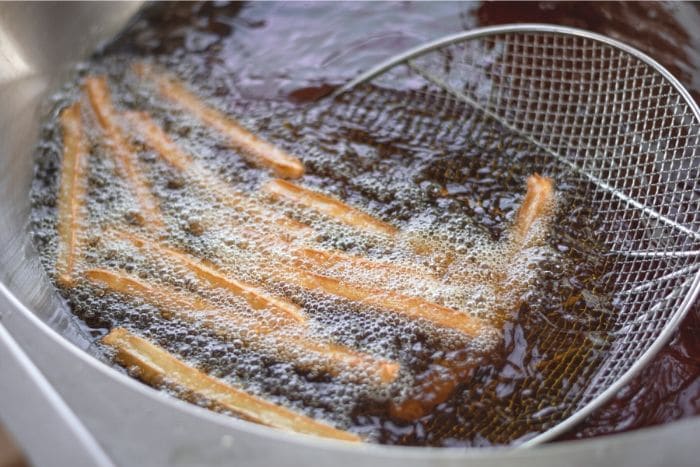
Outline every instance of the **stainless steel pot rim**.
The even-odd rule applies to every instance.
[[[491,457],[549,440],[563,433],[578,423],[598,405],[579,412],[580,416],[570,419],[516,447],[507,446],[478,448],[447,448],[388,446],[364,443],[356,444],[318,438],[275,430],[211,411],[166,395],[162,392],[139,382],[123,373],[91,356],[54,330],[21,302],[4,283],[0,282],[0,292],[15,309],[8,312],[18,312],[31,321],[48,338],[94,369],[105,374],[117,384],[121,384],[147,397],[155,403],[161,403],[176,411],[182,411],[233,430],[239,430],[268,439],[273,447],[275,441],[290,442],[308,447],[351,452],[362,451],[369,454],[402,457],[433,459],[459,459]],[[371,69],[343,87],[341,91],[349,89],[356,84],[420,53],[453,42],[494,34],[510,32],[546,32],[572,34],[594,39],[622,49],[653,66],[671,83],[691,106],[696,117],[700,121],[700,110],[681,83],[667,70],[656,61],[639,50],[611,38],[580,29],[542,24],[516,24],[481,28],[445,37],[408,51]],[[670,338],[677,325],[685,315],[700,291],[700,271],[693,280],[693,292],[684,299],[682,312],[677,314],[665,330],[662,336],[621,380],[599,396],[603,401],[609,399],[639,371]],[[556,443],[562,448],[572,443],[579,444],[595,440]],[[630,432],[612,436],[624,437],[634,435]]]

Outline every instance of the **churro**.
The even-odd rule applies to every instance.
[[[392,291],[359,286],[342,280],[306,271],[298,267],[291,267],[276,274],[276,279],[310,290],[314,290],[340,297],[356,302],[396,313],[411,319],[418,319],[427,321],[441,327],[451,329],[472,337],[478,336],[491,328],[489,324],[464,312],[458,311],[426,300],[422,298],[403,295]]]
[[[278,333],[276,325],[271,326],[260,321],[250,319],[228,310],[223,310],[217,305],[197,296],[188,296],[161,284],[154,286],[127,274],[103,269],[90,269],[84,273],[90,283],[126,297],[148,303],[158,308],[166,319],[176,317],[185,321],[198,322],[223,336],[235,336],[246,340],[249,346],[266,352],[272,346],[275,354],[282,358],[291,360],[305,368],[320,368],[334,376],[345,374],[349,377],[360,381],[369,378],[382,384],[390,383],[398,376],[399,364],[374,357],[347,348],[337,344],[310,340],[301,331],[297,333],[292,332]]]
[[[56,267],[57,282],[65,286],[73,285],[77,257],[79,253],[80,234],[84,220],[82,211],[85,207],[85,200],[87,189],[87,182],[86,178],[88,151],[82,120],[81,109],[79,103],[74,103],[61,112],[60,120],[63,131],[63,143],[64,147],[58,203],[58,223],[57,228],[59,240],[59,246]]]
[[[88,76],[85,81],[85,90],[88,96],[94,113],[104,136],[106,144],[113,155],[119,172],[127,181],[140,207],[140,213],[143,217],[143,223],[148,227],[156,231],[163,228],[164,224],[157,199],[153,195],[149,184],[140,167],[136,151],[118,124],[118,118],[112,102],[109,87],[105,76]]]
[[[207,283],[212,287],[224,289],[228,292],[245,299],[248,304],[254,309],[266,309],[284,320],[297,324],[306,324],[307,320],[299,306],[287,300],[270,295],[262,289],[238,280],[228,277],[214,265],[156,241],[152,241],[124,231],[112,231],[106,235],[126,240],[139,249],[147,254],[179,264],[191,271],[202,281]]]
[[[381,261],[370,259],[365,257],[352,255],[341,251],[335,250],[330,251],[313,248],[299,248],[293,251],[294,256],[303,261],[318,268],[324,269],[339,268],[346,269],[350,271],[380,271],[390,275],[396,275],[407,276],[422,280],[436,280],[432,272],[418,265],[414,265],[410,267],[385,261]]]
[[[150,385],[157,386],[164,384],[203,397],[219,406],[236,414],[242,418],[257,423],[284,430],[347,441],[361,441],[359,436],[333,427],[226,384],[188,365],[162,348],[121,328],[115,328],[103,338],[102,342],[116,350],[115,360],[126,368],[138,367],[139,378]]]
[[[263,186],[263,191],[276,198],[282,199],[288,202],[299,204],[357,229],[371,233],[392,236],[398,232],[395,227],[343,202],[328,196],[281,179],[275,179],[270,181]]]
[[[241,151],[242,155],[255,164],[272,170],[276,175],[287,178],[300,178],[304,173],[304,167],[299,159],[251,132],[233,118],[206,104],[203,100],[187,89],[185,85],[171,76],[159,73],[150,66],[143,64],[138,64],[133,67],[139,76],[153,80],[162,96],[176,103],[194,115],[204,123],[219,132],[227,138],[231,146]]]
[[[283,216],[271,212],[248,196],[225,183],[193,157],[182,150],[158,124],[145,112],[125,112],[125,117],[130,124],[130,128],[142,138],[144,143],[153,150],[164,160],[176,169],[184,174],[202,190],[212,195],[228,207],[244,211],[252,215],[261,214],[271,217],[284,234],[294,237],[301,235],[311,235],[313,231],[310,227]]]
[[[444,402],[453,394],[456,387],[466,381],[473,372],[476,366],[476,362],[455,362],[441,361],[431,365],[424,373],[416,377],[417,384],[412,391],[412,396],[403,400],[390,403],[389,412],[394,417],[406,421],[414,421],[426,415],[438,405]]]
[[[518,246],[527,241],[529,236],[532,234],[533,226],[539,221],[548,218],[553,211],[554,203],[554,186],[551,178],[541,176],[538,174],[534,174],[527,178],[527,191],[524,199],[519,209],[513,226],[511,230],[512,234],[511,242],[514,246]]]

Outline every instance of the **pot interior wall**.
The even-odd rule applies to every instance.
[[[66,313],[59,296],[51,286],[39,260],[29,234],[28,225],[30,205],[29,192],[33,175],[34,155],[41,118],[50,110],[45,97],[59,85],[73,65],[100,42],[110,37],[121,28],[139,7],[138,3],[109,3],[101,4],[46,5],[32,14],[32,5],[4,5],[0,17],[0,133],[0,242],[0,281],[27,307],[53,328],[80,347],[85,348],[89,343],[72,316]],[[0,316],[9,310],[0,310]],[[85,24],[91,25],[86,32]]]

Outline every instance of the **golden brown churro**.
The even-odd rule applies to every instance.
[[[359,436],[333,427],[230,386],[186,364],[162,348],[121,328],[115,328],[102,339],[103,343],[117,350],[115,360],[126,368],[135,367],[139,368],[139,378],[152,386],[170,385],[202,397],[248,420],[275,428],[312,435],[354,442],[362,440]]]
[[[377,219],[372,216],[342,202],[325,195],[281,179],[274,179],[265,184],[262,189],[267,193],[273,196],[317,211],[327,216],[360,230],[392,236],[397,233],[397,229],[389,224]]]
[[[228,277],[221,271],[213,265],[203,260],[199,260],[185,253],[166,246],[161,243],[145,239],[131,233],[120,231],[115,231],[107,234],[128,241],[137,248],[149,254],[169,261],[178,263],[191,271],[201,280],[207,283],[212,287],[220,288],[245,299],[248,304],[254,309],[265,309],[286,320],[298,324],[306,324],[307,320],[299,306],[286,300],[272,296],[260,288],[251,285]]]
[[[128,111],[123,114],[133,130],[137,132],[144,139],[146,144],[154,150],[171,165],[180,171],[192,171],[199,172],[200,168],[194,158],[184,152],[175,144],[161,127],[145,112]]]
[[[117,123],[118,119],[112,102],[109,87],[105,76],[88,76],[85,81],[85,89],[100,127],[105,137],[107,145],[114,156],[117,167],[121,174],[128,182],[132,191],[138,202],[143,220],[146,226],[154,230],[162,229],[164,225],[158,202],[151,192],[150,184],[139,168],[140,164],[135,150]]]
[[[433,323],[441,327],[455,330],[469,336],[475,337],[490,329],[490,325],[482,320],[444,306],[430,302],[422,298],[402,295],[396,292],[378,289],[373,289],[349,284],[341,280],[309,272],[297,267],[285,270],[277,274],[276,278],[281,281],[291,283],[297,286],[311,290],[316,290],[357,302],[397,313],[411,319],[422,319]]]
[[[534,224],[539,220],[545,218],[550,215],[554,205],[554,189],[553,182],[551,178],[541,176],[536,173],[527,178],[527,190],[526,195],[519,209],[512,229],[513,235],[511,242],[518,244],[526,240]]]
[[[63,131],[63,142],[64,146],[59,197],[58,202],[58,226],[59,248],[56,263],[57,281],[64,286],[71,286],[74,281],[73,275],[78,254],[80,241],[79,237],[83,221],[81,211],[84,207],[87,188],[87,182],[86,178],[88,150],[82,120],[81,110],[79,103],[75,103],[61,111],[60,120]]]
[[[432,273],[419,265],[415,265],[411,267],[384,261],[378,261],[359,256],[351,255],[338,250],[328,251],[311,248],[299,248],[293,251],[294,256],[304,262],[319,268],[327,270],[335,267],[352,271],[362,270],[363,271],[380,271],[390,275],[405,276],[412,277],[421,280],[434,280],[436,279]]]
[[[311,341],[300,333],[289,332],[282,334],[278,333],[276,328],[223,309],[202,298],[186,296],[165,285],[153,286],[127,274],[101,269],[92,269],[85,272],[85,276],[92,284],[106,288],[110,291],[148,303],[159,308],[166,319],[173,317],[193,322],[197,321],[224,336],[236,335],[245,339],[248,344],[261,350],[267,350],[272,345],[276,354],[283,358],[291,360],[303,367],[319,367],[335,376],[348,372],[348,376],[362,381],[366,376],[383,384],[390,383],[398,376],[399,364],[389,361],[375,358],[369,355],[354,351],[338,344]],[[266,339],[271,336],[273,340]]]
[[[257,136],[242,126],[237,121],[205,103],[197,96],[187,89],[184,84],[169,76],[157,72],[147,65],[138,63],[134,68],[139,76],[151,79],[156,82],[159,92],[165,97],[186,109],[207,125],[213,128],[228,138],[231,146],[242,151],[242,155],[257,165],[271,169],[276,175],[287,178],[300,178],[304,173],[304,166],[298,158],[286,152],[280,148]]]
[[[125,116],[130,123],[130,127],[141,136],[146,144],[172,166],[186,175],[203,190],[213,195],[227,206],[253,214],[264,210],[263,206],[256,205],[251,198],[225,183],[191,156],[183,151],[155,121],[145,112],[126,112]],[[279,215],[274,221],[284,230],[285,234],[295,237],[301,235],[308,236],[313,234],[313,230],[308,226]]]

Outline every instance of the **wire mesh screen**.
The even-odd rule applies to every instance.
[[[500,146],[485,149],[481,157],[507,161],[512,145],[527,146],[531,157],[519,171],[543,171],[561,183],[579,187],[570,191],[569,206],[582,207],[597,220],[597,228],[585,233],[571,232],[603,245],[604,279],[612,297],[606,313],[588,318],[599,322],[588,330],[598,331],[605,341],[605,351],[590,352],[582,341],[579,351],[550,362],[549,378],[523,379],[515,390],[528,397],[511,397],[499,410],[520,406],[515,417],[502,416],[474,406],[474,401],[488,402],[487,390],[466,390],[464,398],[474,420],[480,412],[487,420],[463,422],[463,428],[492,442],[511,442],[570,425],[595,407],[649,358],[655,347],[663,343],[686,310],[695,291],[700,247],[700,225],[698,199],[700,129],[696,107],[672,77],[643,55],[607,40],[580,32],[568,32],[523,27],[453,38],[389,63],[382,71],[352,84],[352,89],[336,99],[346,119],[371,131],[409,135],[418,143],[446,148],[464,144],[465,137],[488,143],[487,133],[499,135]],[[542,347],[572,340],[576,325],[558,322],[540,333],[549,334]],[[404,123],[387,128],[381,113],[391,113],[393,120]],[[428,131],[421,129],[421,119],[442,122]],[[556,235],[577,229],[564,223],[556,226]]]

